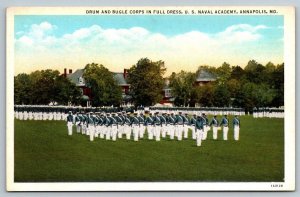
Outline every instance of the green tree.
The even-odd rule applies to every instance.
[[[195,93],[193,93],[196,99],[196,103],[200,104],[200,106],[211,107],[213,106],[214,98],[215,85],[213,84],[205,84],[207,85],[199,86],[195,87],[194,90]]]
[[[122,91],[113,77],[113,73],[112,73],[106,68],[102,65],[100,64],[91,63],[93,64],[87,64],[85,67],[83,76],[86,81],[86,82],[91,89],[92,103],[93,106],[106,106],[110,105],[119,106],[122,100]]]
[[[232,68],[231,77],[229,78],[233,79],[245,81],[246,79],[245,75],[245,71],[239,66],[233,66]]]
[[[56,78],[59,76],[59,71],[55,70],[48,69],[46,70],[36,71],[30,74],[30,77],[32,81],[32,98],[31,103],[34,104],[42,104],[46,105],[52,102],[55,102],[55,86],[54,86]]]
[[[196,77],[195,73],[194,73],[182,71],[181,72],[177,74],[173,73],[172,74],[170,77],[170,86],[173,98],[174,96],[176,100],[177,98],[177,102],[176,104],[180,106],[186,106],[191,103],[190,102],[194,103],[194,101],[192,99],[192,95],[194,87],[194,85]]]
[[[224,84],[220,84],[215,87],[215,88],[213,100],[213,105],[217,107],[228,107],[230,104],[230,93],[227,86]]]
[[[81,101],[81,93],[79,88],[68,79],[66,77],[62,76],[58,76],[55,81],[54,84],[55,93],[54,94],[54,101],[58,103],[58,104],[67,105],[70,103],[77,105],[79,105]]]
[[[277,107],[282,106],[284,106],[284,63],[281,63],[283,64],[277,65],[275,70],[272,74],[272,83],[274,90],[275,88],[276,94],[272,102],[272,105]]]
[[[223,84],[230,78],[232,70],[229,64],[225,62],[221,65],[223,66],[218,67],[217,70],[218,82]]]
[[[22,73],[23,74],[18,74],[18,75],[14,77],[14,100],[15,104],[30,104],[31,102],[31,96],[30,94],[32,90],[31,87],[31,82],[30,77],[28,74]]]
[[[244,70],[245,70],[248,81],[255,83],[261,83],[265,81],[265,77],[264,73],[265,67],[262,65],[258,63],[254,60],[250,60]]]
[[[130,85],[130,93],[135,104],[137,106],[141,105],[146,106],[150,106],[158,102],[163,98],[162,91],[164,84],[164,80],[163,76],[166,70],[163,61],[159,61],[155,62],[152,61],[147,58],[143,58],[138,61],[136,65],[134,65],[129,69],[128,74],[128,82]]]

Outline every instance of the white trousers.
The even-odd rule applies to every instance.
[[[81,129],[82,134],[86,134],[87,127],[86,124],[82,124],[82,131]]]
[[[169,129],[168,130],[170,136],[170,140],[171,138],[173,141],[174,137],[176,128],[175,125],[169,125]]]
[[[209,129],[209,126],[205,125],[204,124],[203,129],[202,140],[206,140],[207,138],[207,133]]]
[[[72,122],[67,122],[68,131],[68,135],[72,135],[72,129],[73,125]]]
[[[139,129],[140,129],[138,125],[133,125],[132,127],[133,131],[134,141],[138,141],[139,135]]]
[[[117,135],[117,130],[118,132],[117,128],[118,130],[117,125],[112,125],[111,130],[112,141],[116,141]]]
[[[96,125],[95,128],[95,137],[99,137],[99,135],[101,131],[101,126],[100,125]]]
[[[218,131],[218,127],[217,126],[213,126],[213,139],[216,140],[217,138]]]
[[[94,125],[90,124],[88,126],[88,131],[90,139],[90,141],[93,141],[94,139],[95,133],[95,129]]]
[[[198,130],[200,129],[197,129],[196,134],[196,144],[197,146],[201,146],[202,140],[203,136],[202,138],[203,130],[202,129]]]
[[[187,139],[188,137],[188,133],[190,126],[186,125],[184,125],[184,130],[183,128],[184,132],[184,138]]]
[[[126,138],[128,140],[130,140],[131,137],[132,127],[128,125],[125,126]]]
[[[149,140],[152,140],[153,138],[154,127],[152,125],[148,125],[147,127],[148,137]]]
[[[105,133],[106,139],[105,137],[106,140],[110,140],[111,134],[111,126],[105,126]]]
[[[105,126],[103,125],[101,125],[99,129],[100,131],[99,132],[101,140],[102,139],[104,139],[105,130]]]
[[[161,130],[161,134],[162,138],[165,138],[167,133],[168,133],[168,126],[165,124],[163,124]]]
[[[24,116],[23,119],[26,120],[28,119],[28,113],[26,112],[24,112]]]
[[[223,127],[223,140],[227,140],[228,138],[227,139],[228,133],[228,129],[229,131],[228,125],[227,127]]]
[[[191,125],[193,126],[190,126],[190,128],[192,131],[192,139],[196,139],[196,131],[194,130],[196,130],[195,126]]]
[[[124,126],[126,125],[119,125],[118,128],[118,132],[117,130],[118,136],[118,138],[122,138],[122,136],[124,132]]]
[[[176,130],[178,131],[175,133],[176,136],[176,133],[177,133],[177,138],[180,142],[182,139],[182,137],[183,127],[184,129],[183,125],[177,125],[177,129]]]
[[[238,125],[235,125],[234,128],[234,138],[235,140],[239,140],[239,131],[240,129]]]
[[[23,120],[23,116],[24,118],[23,113],[22,111],[19,115],[19,119],[22,120]]]
[[[155,137],[156,141],[160,141],[160,137],[161,127],[160,125],[155,125]]]
[[[139,130],[139,137],[142,138],[144,137],[145,130],[145,126],[144,125],[140,125]]]

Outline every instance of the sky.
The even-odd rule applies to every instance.
[[[89,63],[97,63],[102,64],[112,71],[117,72],[122,72],[124,68],[129,68],[136,63],[139,59],[147,57],[153,61],[163,60],[167,69],[167,75],[182,70],[195,72],[200,65],[206,65],[220,67],[224,61],[233,66],[245,67],[248,61],[253,59],[264,65],[270,61],[276,64],[283,63],[283,16],[278,15],[234,16],[182,15],[87,15],[79,15],[75,16],[65,15],[16,15],[14,29],[15,47],[15,74],[24,73],[29,73],[36,70],[49,69],[56,69],[62,72],[64,68],[76,70],[82,68]]]

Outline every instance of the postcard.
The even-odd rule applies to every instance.
[[[295,191],[295,8],[286,6],[182,6],[154,7],[7,7],[6,126],[6,165],[7,191]]]

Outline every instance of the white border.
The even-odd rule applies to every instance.
[[[7,150],[6,154],[7,176],[7,190],[10,191],[291,191],[295,190],[295,11],[294,7],[282,6],[242,6],[238,7],[234,6],[198,6],[190,7],[177,6],[175,7],[168,6],[164,7],[20,7],[8,8],[7,13],[7,49],[6,84],[6,144]],[[32,14],[45,15],[86,15],[85,10],[90,9],[152,9],[154,8],[162,10],[173,9],[208,9],[212,10],[225,9],[276,9],[279,15],[284,15],[284,48],[285,78],[285,145],[284,149],[285,161],[284,168],[285,178],[285,182],[276,183],[264,182],[215,182],[211,183],[203,182],[171,182],[117,183],[24,183],[14,183],[14,136],[13,97],[14,83],[13,85],[14,67],[14,15],[28,15]],[[271,187],[272,184],[282,184],[282,187]]]

